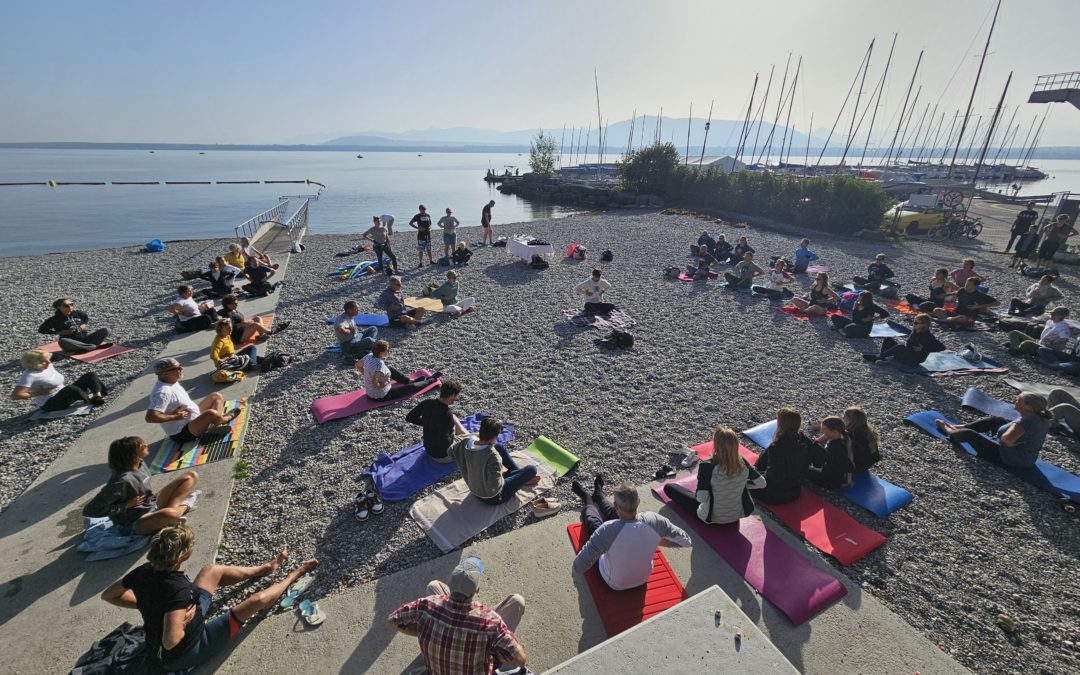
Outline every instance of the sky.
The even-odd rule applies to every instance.
[[[597,71],[602,117],[613,122],[644,113],[686,118],[692,103],[694,116],[742,119],[756,72],[764,83],[774,63],[773,102],[790,52],[789,86],[799,55],[804,59],[792,113],[793,127],[827,130],[836,117],[871,40],[877,38],[863,92],[864,105],[881,76],[894,31],[899,33],[876,124],[895,123],[920,49],[926,49],[915,87],[923,87],[914,112],[921,116],[926,102],[948,121],[966,106],[993,11],[994,0],[813,0],[679,0],[544,0],[537,2],[398,0],[394,2],[240,0],[173,2],[54,0],[6,4],[4,13],[5,38],[0,47],[0,141],[253,143],[318,142],[353,133],[467,126],[505,131],[596,124],[597,115],[593,71]],[[1037,75],[1076,70],[1075,0],[1004,0],[972,111],[988,120],[1012,69],[1004,126],[1015,107],[1022,134],[1047,107],[1025,102]],[[1080,109],[1056,103],[1045,126],[1043,145],[1080,145]]]

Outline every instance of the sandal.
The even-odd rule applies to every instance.
[[[296,581],[289,589],[279,602],[279,606],[284,609],[292,607],[295,602],[310,586],[314,580],[313,574],[305,574]]]
[[[317,604],[309,599],[305,599],[298,606],[301,617],[308,626],[315,626],[319,625],[325,621],[326,615]]]

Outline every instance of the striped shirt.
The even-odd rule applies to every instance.
[[[477,602],[463,603],[454,601],[447,595],[424,597],[405,604],[391,614],[388,619],[399,628],[411,628],[417,630],[420,649],[431,675],[489,675],[494,669],[494,659],[501,663],[513,661],[517,656],[520,646],[515,636],[496,612]]]

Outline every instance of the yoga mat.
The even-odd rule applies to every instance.
[[[252,320],[257,322],[267,329],[271,328],[275,316],[272,312],[268,314],[262,315],[252,317]],[[260,336],[258,334],[254,334],[250,339],[235,346],[235,350],[238,351],[252,345],[256,344]]]
[[[583,310],[565,309],[563,314],[573,326],[590,327],[602,332],[606,332],[616,328],[627,329],[635,325],[637,321],[621,310],[617,309],[613,310],[605,316],[585,314]]]
[[[994,398],[976,388],[972,387],[965,392],[962,398],[961,405],[968,408],[993,416],[999,417],[1011,421],[1017,420],[1021,417],[1012,404]]]
[[[723,281],[719,283],[719,287],[735,292],[745,293],[746,294],[753,295],[753,292],[751,288],[737,287],[732,287],[727,281]]]
[[[820,569],[789,545],[778,535],[770,531],[760,519],[753,515],[728,525],[715,525],[702,522],[695,514],[689,513],[667,496],[661,484],[653,487],[654,494],[667,505],[706,543],[755,589],[788,617],[797,627],[847,594],[847,590],[842,583],[827,572]],[[672,482],[681,484],[693,491],[696,487],[696,476],[689,475]]]
[[[540,434],[525,451],[535,456],[554,470],[557,476],[561,477],[571,470],[580,462],[580,458],[566,450],[545,436]]]
[[[241,412],[229,425],[231,429],[225,436],[202,437],[184,444],[180,444],[167,437],[155,446],[145,460],[154,474],[162,473],[196,466],[233,456],[241,445],[250,411],[246,398],[226,401],[223,408],[223,413],[240,406]]]
[[[454,462],[444,464],[436,462],[427,454],[422,441],[390,455],[380,452],[375,461],[365,473],[371,476],[382,499],[387,502],[401,501],[457,471],[458,467]],[[470,432],[478,432],[481,420],[489,414],[480,412],[469,416],[461,420],[462,425]],[[503,430],[497,437],[498,443],[508,443],[516,438],[513,425],[505,424]]]
[[[612,590],[603,579],[596,564],[585,573],[585,578],[608,637],[612,637],[683,601],[688,594],[658,547],[653,556],[652,573],[645,584],[636,588],[619,591]],[[566,526],[573,550],[578,553],[587,541],[583,524],[579,522]]]
[[[1046,397],[1053,389],[1061,389],[1067,392],[1076,398],[1080,400],[1080,388],[1064,385],[1052,385],[1040,383],[1021,381],[1007,378],[1003,381],[1009,386],[1022,392],[1031,392]]]
[[[86,404],[50,412],[46,412],[40,409],[31,414],[30,419],[35,420],[46,420],[59,419],[74,416],[81,416],[90,414],[92,410],[92,406]]]
[[[1008,368],[993,360],[987,359],[974,363],[965,360],[956,352],[951,351],[931,352],[921,365],[909,366],[898,362],[890,357],[888,364],[902,372],[925,375],[930,374],[964,374],[987,373],[999,373],[1008,372]]]
[[[807,267],[806,272],[808,274],[829,273],[832,269],[827,265],[812,264]]]
[[[870,333],[870,338],[880,338],[891,337],[893,338],[906,337],[912,332],[911,329],[891,321],[876,323],[873,325]]]
[[[802,489],[798,499],[788,504],[769,504],[755,500],[759,504],[770,511],[779,519],[819,550],[834,557],[840,564],[845,566],[857,561],[885,543],[885,537],[877,532],[862,525],[848,514],[808,489]],[[756,461],[758,455],[741,444],[739,450],[742,457],[752,464]]]
[[[1062,468],[1039,459],[1032,468],[1019,468],[1002,465],[997,465],[1036,487],[1062,498],[1066,498],[1075,503],[1080,503],[1080,477],[1070,473]],[[938,411],[925,411],[909,415],[904,421],[941,440],[949,439],[935,427],[935,419],[941,419],[950,424],[958,423]],[[977,455],[969,443],[963,443],[959,446],[971,455]]]
[[[904,300],[899,300],[883,298],[879,298],[879,302],[893,310],[908,315],[917,315],[922,313]]]
[[[895,485],[879,477],[864,473],[854,473],[853,478],[853,485],[842,489],[842,493],[847,499],[880,517],[884,517],[909,504],[913,499],[913,495],[905,489]],[[776,429],[777,422],[773,420],[741,432],[756,444],[763,448],[770,444]],[[708,451],[711,455],[711,442]]]
[[[677,278],[681,281],[688,282],[695,281],[695,277],[687,274],[685,272],[681,272]],[[718,278],[719,274],[715,272],[708,272],[708,279],[714,279]]]
[[[405,306],[411,308],[422,308],[429,312],[440,313],[443,311],[443,305],[440,299],[433,298],[415,297],[405,298]]]
[[[424,394],[441,384],[441,380],[436,380],[427,387],[409,397],[386,400],[376,400],[366,397],[364,388],[334,396],[317,399],[311,404],[311,409],[319,425],[330,420],[340,419],[378,408],[389,406]],[[430,376],[430,372],[423,368],[409,375],[411,380],[421,379]],[[402,386],[395,382],[390,387]]]
[[[389,326],[389,319],[386,315],[380,314],[359,314],[354,317],[354,322],[357,326],[368,327],[372,326],[379,327]],[[334,325],[337,317],[332,317],[326,320],[327,325]]]
[[[812,315],[807,313],[803,310],[794,305],[788,305],[777,308],[778,311],[784,313],[794,319],[801,321],[807,321],[816,318],[829,317],[846,314],[838,309],[828,309],[824,315]]]
[[[54,354],[63,354],[69,357],[84,363],[91,364],[122,354],[134,351],[134,348],[116,344],[106,348],[98,349],[89,352],[78,354],[71,354],[63,352],[57,340],[54,342],[40,346],[38,349]]]
[[[554,488],[554,476],[550,469],[533,457],[521,452],[511,452],[512,456],[519,467],[528,464],[536,464],[541,481],[537,485],[524,487],[516,493],[515,497],[504,503],[496,506],[485,504],[472,495],[462,478],[450,484],[415,502],[409,511],[409,515],[440,550],[445,553],[457,548],[502,518],[513,513],[538,496]]]

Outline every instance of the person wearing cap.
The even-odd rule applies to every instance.
[[[180,444],[196,440],[204,434],[223,434],[229,431],[229,423],[240,414],[239,407],[227,413],[220,412],[225,401],[219,392],[211,392],[197,404],[192,400],[183,386],[179,384],[184,367],[174,358],[163,358],[154,363],[154,368],[157,378],[150,393],[147,411],[145,417],[145,422],[161,424],[166,435]]]
[[[112,345],[105,341],[109,333],[108,328],[100,328],[92,332],[87,328],[91,320],[84,311],[75,309],[75,303],[69,298],[64,297],[53,302],[54,315],[43,322],[38,329],[40,334],[57,335],[58,344],[65,353],[74,354],[84,353]]]
[[[443,231],[444,257],[452,254],[457,245],[457,239],[456,230],[460,223],[458,219],[452,215],[452,209],[448,206],[445,210],[446,215],[439,219],[438,225]]]
[[[375,264],[378,269],[389,275],[390,271],[384,267],[383,262],[384,256],[390,260],[395,273],[398,272],[398,263],[391,246],[391,241],[393,216],[373,216],[373,225],[362,234],[362,238],[372,241],[375,258]],[[389,218],[388,222],[384,219]]]
[[[434,265],[431,249],[431,236],[432,222],[430,214],[427,213],[425,206],[422,204],[418,206],[419,212],[409,221],[409,226],[417,229],[417,247],[419,258],[419,267],[423,268],[423,255],[426,250],[429,260],[429,264]]]
[[[583,574],[595,564],[599,565],[600,574],[609,587],[617,591],[639,587],[648,581],[653,569],[652,564],[657,546],[674,547],[690,547],[692,543],[687,533],[663,516],[652,512],[637,513],[640,500],[636,486],[627,482],[617,485],[610,500],[603,495],[604,476],[597,474],[592,495],[587,494],[578,481],[573,481],[572,490],[583,502],[581,518],[589,538],[573,561],[574,574]]]
[[[1036,224],[1039,217],[1038,213],[1035,209],[1035,202],[1028,202],[1025,209],[1018,213],[1010,231],[1010,238],[1004,250],[1005,252],[1009,251],[1015,241],[1028,232],[1032,224]]]
[[[875,256],[875,261],[868,266],[866,277],[855,276],[853,279],[854,283],[873,291],[879,291],[883,282],[895,276],[894,272],[886,265],[885,261],[886,257],[884,253],[880,253]]]
[[[456,316],[460,316],[474,307],[476,301],[474,297],[459,299],[460,289],[458,282],[458,272],[451,270],[446,273],[447,280],[444,284],[432,291],[431,297],[441,300],[443,304],[443,312]]]
[[[450,446],[448,453],[459,466],[464,481],[473,495],[483,503],[494,506],[508,502],[521,489],[538,484],[541,480],[535,465],[531,464],[519,467],[503,444],[496,442],[503,429],[502,423],[493,417],[485,417],[481,423],[477,437],[471,435],[457,441]]]
[[[391,613],[387,619],[391,627],[407,635],[418,637],[420,651],[431,675],[487,675],[497,666],[504,668],[522,668],[526,662],[526,655],[514,632],[521,620],[525,607],[523,596],[516,594],[509,595],[493,609],[473,600],[480,586],[484,565],[480,558],[471,556],[462,560],[453,570],[448,584],[440,580],[432,580],[427,587],[427,596],[406,603]]]

